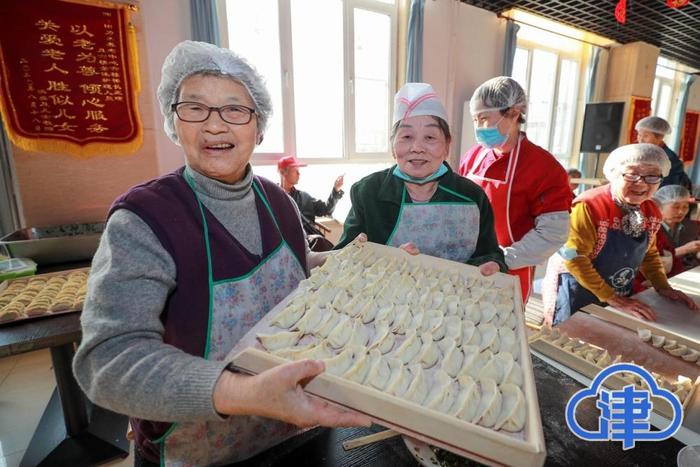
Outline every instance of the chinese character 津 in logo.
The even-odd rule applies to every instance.
[[[622,441],[623,450],[633,448],[636,441],[654,441],[667,439],[675,434],[681,426],[683,416],[682,407],[677,396],[668,390],[659,387],[654,379],[644,368],[628,363],[619,363],[610,366],[601,371],[592,382],[590,387],[578,391],[569,401],[566,408],[566,422],[572,432],[579,438],[590,441]],[[597,396],[596,406],[600,411],[597,431],[589,431],[581,427],[575,418],[576,408],[582,400]],[[673,410],[672,422],[664,429],[655,432],[650,429],[650,417],[653,407],[651,396],[667,399]],[[645,382],[648,389],[636,389],[634,385],[628,385],[619,390],[610,391],[602,388],[602,384],[608,376],[621,372],[632,373]]]

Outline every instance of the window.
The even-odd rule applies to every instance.
[[[272,97],[274,113],[262,144],[255,150],[258,160],[272,160],[283,154],[293,154],[300,158],[353,159],[375,159],[379,156],[389,157],[390,112],[396,79],[396,6],[394,0],[225,0],[226,24],[221,28],[228,37],[228,46],[253,64],[265,78]]]
[[[657,63],[655,79],[652,94],[652,114],[660,117],[666,120],[673,125],[672,121],[673,117],[671,113],[673,106],[673,99],[676,75],[675,69],[677,64],[660,56]]]
[[[516,51],[512,76],[523,86],[529,96],[529,111],[527,118],[526,130],[530,140],[548,150],[567,166],[573,150],[572,145],[577,110],[580,68],[578,59],[555,50],[551,50],[531,45],[517,47]]]

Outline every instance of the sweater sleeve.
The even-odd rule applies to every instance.
[[[164,328],[160,317],[169,294],[176,286],[176,268],[173,260],[144,221],[135,214],[126,210],[118,210],[110,218],[93,261],[85,304],[81,317],[83,338],[74,359],[74,372],[80,385],[92,401],[113,411],[144,419],[166,421],[221,420],[213,405],[213,391],[217,380],[226,365],[227,361],[211,361],[191,355],[163,342]]]
[[[501,272],[507,272],[508,269],[505,262],[503,252],[498,244],[495,232],[493,210],[485,194],[481,200],[479,205],[480,219],[479,234],[476,247],[472,257],[466,263],[477,266],[493,260],[498,263]]]
[[[351,204],[351,208],[345,220],[343,234],[334,249],[339,249],[347,245],[361,233],[366,233],[366,223],[364,214],[364,210],[360,202],[360,197],[358,193],[359,188],[359,184],[354,184],[351,188],[350,192]]]
[[[657,246],[657,235],[653,235],[650,240],[648,249],[640,267],[641,271],[657,291],[661,289],[666,289],[671,287],[668,281],[659,253]]]
[[[569,237],[565,245],[568,249],[574,249],[578,255],[572,260],[564,262],[566,269],[581,285],[593,293],[599,300],[604,302],[615,295],[614,289],[607,284],[594,267],[590,259],[597,241],[596,227],[591,218],[585,203],[581,202],[575,205],[572,210]]]

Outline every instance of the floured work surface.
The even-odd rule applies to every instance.
[[[688,348],[700,351],[700,313],[690,309],[682,303],[669,300],[661,296],[651,288],[633,296],[652,307],[656,314],[657,320],[653,322],[643,320],[617,310],[609,306],[605,308],[594,305],[585,306],[582,310],[636,332],[639,329],[649,329],[652,334],[675,340],[680,344],[686,345]],[[700,305],[700,294],[687,292],[688,296]]]
[[[306,391],[338,404],[366,413],[378,423],[456,453],[490,464],[542,465],[545,455],[543,435],[522,314],[522,304],[516,278],[500,273],[485,279],[477,268],[424,255],[410,256],[399,249],[368,243],[353,243],[329,259],[250,331],[232,351],[235,366],[251,373],[258,373],[285,361],[312,358],[325,361],[327,371],[305,387]]]
[[[6,281],[0,284],[0,324],[19,321],[77,311],[82,309],[86,291],[89,268],[84,268],[24,277]]]

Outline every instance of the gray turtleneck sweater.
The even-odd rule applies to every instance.
[[[74,359],[74,372],[79,383],[90,399],[100,406],[138,418],[169,422],[222,419],[214,410],[212,398],[216,381],[228,362],[207,360],[187,354],[172,346],[163,343],[164,330],[160,317],[168,296],[176,285],[176,269],[173,260],[144,221],[130,210],[116,210],[109,220],[92,263],[87,295],[81,318],[83,339]],[[262,243],[252,184],[253,174],[249,165],[243,180],[233,185],[224,184],[206,177],[187,167],[186,171],[192,178],[200,200],[241,244],[252,253],[262,254]]]

